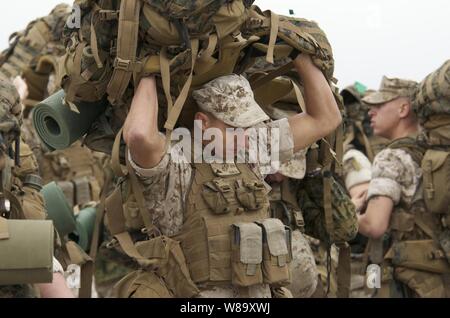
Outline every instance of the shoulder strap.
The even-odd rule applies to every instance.
[[[391,149],[401,149],[407,152],[418,165],[420,165],[424,155],[426,149],[422,146],[418,144],[417,139],[412,136],[407,136],[409,137],[402,138],[395,140],[388,145],[387,147]]]
[[[134,73],[138,72],[140,64],[137,63],[136,58],[138,40],[139,22],[139,18],[141,6],[141,0],[122,0],[121,2],[119,18],[119,25],[117,41],[117,56],[114,62],[114,70],[110,81],[107,88],[108,98],[111,104],[116,104],[123,95]]]

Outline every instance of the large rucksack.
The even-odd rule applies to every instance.
[[[70,12],[70,6],[66,4],[59,4],[53,9],[49,15],[30,22],[24,31],[13,33],[9,39],[10,46],[0,54],[0,73],[3,73],[6,77],[11,78],[21,75],[22,71],[27,68],[34,58],[42,54],[46,50],[59,50],[58,45],[61,40],[63,27]]]
[[[433,213],[445,214],[446,224],[450,227],[450,184],[450,59],[444,65],[434,72],[428,75],[421,83],[414,96],[413,105],[415,111],[420,119],[423,128],[423,132],[420,138],[427,144],[427,149],[421,162],[421,166],[423,173],[424,199],[427,209]]]
[[[79,29],[66,27],[65,33],[67,52],[60,66],[59,78],[66,93],[66,100],[75,103],[82,101],[95,102],[107,96],[111,105],[87,134],[85,144],[94,150],[110,153],[114,138],[124,122],[133,94],[133,90],[142,76],[157,74],[158,95],[161,129],[173,130],[176,125],[191,126],[197,105],[189,95],[192,90],[217,77],[234,73],[242,73],[251,66],[255,58],[262,55],[271,63],[278,59],[291,55],[294,50],[310,54],[328,79],[332,79],[334,64],[331,47],[325,35],[316,23],[305,20],[279,16],[269,11],[263,12],[250,1],[237,0],[219,1],[153,1],[131,0],[114,1],[110,0],[79,0],[75,3],[81,7],[81,25]],[[260,78],[252,84],[256,88],[293,69],[289,59],[287,65],[275,74],[265,79]]]

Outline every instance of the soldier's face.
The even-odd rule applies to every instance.
[[[369,110],[370,122],[372,130],[373,128],[374,135],[386,138],[391,139],[392,133],[396,128],[400,120],[399,111],[399,100],[397,99],[384,104],[378,105],[372,105]]]
[[[196,119],[202,120],[202,129],[204,134],[208,134],[208,130],[213,133],[214,137],[214,143],[216,146],[215,151],[217,155],[223,156],[223,158],[231,156],[236,156],[239,149],[245,149],[248,145],[248,137],[244,129],[237,129],[210,115],[202,114],[204,115],[197,115]],[[208,140],[203,140],[204,146],[212,141],[208,138]],[[216,140],[216,138],[220,138],[223,140]],[[221,132],[219,134],[215,133],[219,131]]]

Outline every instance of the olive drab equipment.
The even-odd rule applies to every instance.
[[[448,60],[437,70],[426,77],[420,84],[413,98],[413,107],[419,118],[423,128],[423,132],[420,137],[422,141],[426,144],[426,149],[421,164],[423,176],[423,196],[425,205],[428,211],[435,215],[441,216],[441,223],[445,229],[439,236],[439,240],[447,258],[450,262],[450,201],[448,193],[450,193],[450,61]]]
[[[84,101],[95,102],[107,95],[111,105],[96,124],[96,129],[87,134],[85,142],[91,149],[110,153],[115,136],[123,124],[133,92],[141,77],[156,73],[158,81],[161,122],[169,133],[176,125],[191,126],[196,104],[189,96],[190,91],[219,76],[243,72],[250,67],[255,57],[263,55],[271,64],[276,59],[288,57],[294,50],[312,55],[315,62],[328,78],[332,79],[334,64],[331,48],[325,35],[314,22],[277,15],[269,11],[263,12],[250,1],[235,0],[186,2],[182,1],[169,2],[159,1],[124,0],[119,3],[107,0],[97,1],[78,0],[82,15],[81,29],[65,29],[67,51],[63,59],[58,77],[66,93],[66,99],[70,102]],[[268,77],[261,78],[253,85],[257,87],[293,69],[292,63],[288,63]],[[182,111],[184,115],[178,120]]]
[[[186,266],[183,253],[186,244],[179,245],[170,238],[158,236],[138,249],[128,233],[123,205],[127,203],[122,196],[122,186],[131,185],[131,191],[137,203],[145,230],[150,234],[158,232],[145,209],[142,192],[132,169],[124,172],[120,164],[126,163],[120,133],[135,88],[142,77],[155,74],[157,79],[160,122],[168,134],[178,125],[191,127],[196,106],[189,92],[220,76],[245,72],[259,56],[265,56],[269,64],[286,58],[286,63],[272,71],[254,78],[251,83],[254,90],[269,84],[284,73],[296,78],[291,58],[297,52],[309,54],[331,83],[333,79],[334,62],[331,47],[325,35],[315,22],[281,16],[269,11],[263,12],[250,1],[235,0],[223,1],[168,2],[158,1],[123,0],[119,2],[104,0],[94,1],[78,0],[82,15],[80,29],[66,27],[65,34],[67,51],[61,63],[58,77],[66,94],[66,100],[75,104],[79,101],[96,102],[107,96],[111,106],[97,119],[83,141],[91,149],[112,154],[115,174],[125,180],[104,203],[111,232],[124,251],[139,262],[145,268],[168,268],[160,264],[174,261],[173,273],[164,277],[179,277],[177,282],[166,282],[174,295],[189,297],[198,293],[195,282],[238,280],[242,286],[249,283],[228,271],[214,268],[220,264],[209,264],[210,255],[188,251],[185,256],[197,262],[204,272],[190,273]],[[256,239],[259,233],[256,227],[234,226],[236,237],[244,236]],[[258,258],[248,255],[240,260],[248,265],[249,276],[259,276]],[[282,266],[290,257],[270,249],[272,244],[268,241],[270,259]],[[155,249],[154,245],[163,246],[166,253],[153,258],[151,262],[143,255]],[[258,186],[242,184],[236,189],[236,193],[258,191]],[[331,149],[343,137],[340,131],[337,138],[331,135],[328,144]],[[229,196],[228,192],[214,185],[210,191],[220,193]],[[235,244],[233,250],[252,251],[240,244]],[[268,227],[275,228],[278,237],[282,231],[279,224]],[[136,286],[129,282],[137,280],[134,275],[123,286]],[[330,159],[325,163],[331,168],[333,159],[329,148]],[[293,88],[298,94],[298,87],[291,85],[290,92]],[[231,256],[226,252],[224,258],[235,256],[234,251]],[[337,150],[337,157],[342,156],[342,150]],[[191,231],[182,234],[188,238]],[[241,197],[252,198],[252,194]],[[210,239],[205,237],[203,244]],[[263,281],[268,278],[262,274]]]
[[[41,220],[9,220],[0,216],[0,260],[0,286],[5,285],[44,283],[50,283],[53,278],[53,273],[52,269],[53,263],[53,226],[51,221]]]
[[[421,297],[442,297],[449,292],[445,275],[450,274],[449,244],[450,240],[449,220],[450,212],[448,203],[449,173],[448,169],[450,161],[448,161],[449,151],[432,145],[424,143],[419,137],[411,136],[393,141],[388,147],[394,149],[401,149],[410,154],[414,161],[422,168],[423,172],[421,188],[419,188],[412,203],[407,206],[403,201],[396,207],[390,222],[390,235],[392,244],[383,258],[391,262],[394,268],[396,279],[407,285]],[[441,175],[436,175],[437,170]]]
[[[30,22],[24,31],[13,33],[9,39],[10,47],[0,54],[0,73],[3,73],[6,77],[11,78],[21,75],[22,71],[26,69],[35,58],[40,55],[49,48],[49,42],[52,51],[59,49],[57,44],[61,42],[63,26],[70,13],[70,6],[66,4],[58,4],[49,15]]]

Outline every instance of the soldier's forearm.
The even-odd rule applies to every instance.
[[[365,214],[361,215],[358,215],[358,219],[359,231],[362,235],[375,239],[381,238],[388,229],[390,219],[394,205],[392,200],[389,197],[380,196],[371,199],[368,204]]]
[[[306,112],[309,117],[310,115],[317,124],[325,130],[321,133],[325,136],[335,130],[341,122],[342,118],[337,104],[327,80],[321,71],[313,63],[310,56],[302,54],[294,61],[295,67],[303,82],[305,95]]]

